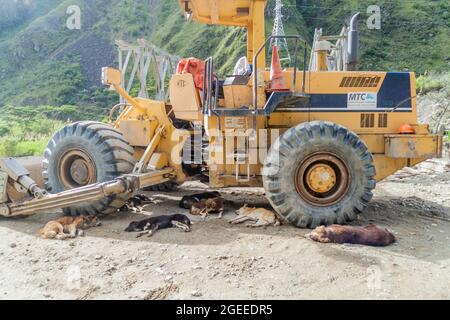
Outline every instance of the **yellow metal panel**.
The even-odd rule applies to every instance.
[[[439,136],[435,135],[390,135],[386,136],[385,145],[385,152],[387,157],[396,158],[432,158],[437,156],[440,149],[441,140]]]
[[[268,0],[187,0],[188,4],[188,8],[192,13],[192,20],[202,23],[211,24],[235,26],[246,27],[249,25],[252,20],[252,9],[254,4],[259,2],[265,5]],[[186,0],[178,0],[179,4],[184,13],[186,13]]]
[[[306,93],[326,94],[344,94],[350,92],[378,92],[386,76],[386,72],[358,71],[332,72],[313,72],[307,71],[305,79],[305,89]],[[289,68],[282,71],[284,76],[286,85],[292,90],[294,70],[293,68]],[[297,70],[297,78],[296,91],[302,90],[303,71],[301,70]],[[346,85],[345,78],[352,78],[359,81],[360,87],[348,86]],[[265,80],[269,82],[270,75],[270,71],[265,71]]]
[[[235,108],[244,106],[248,106],[252,105],[252,101],[253,97],[252,92],[252,87],[247,85],[231,85],[223,87],[224,91],[225,101],[225,107],[230,108]]]
[[[103,69],[102,67],[102,77],[101,75],[102,84],[107,85],[121,85],[122,79],[122,75],[120,71],[116,69],[108,67],[104,67]]]
[[[381,154],[377,154],[373,156],[376,169],[376,174],[375,178],[378,182],[393,174],[397,171],[407,166],[408,166],[408,160],[404,158],[394,159],[396,158],[389,158]]]
[[[309,91],[311,93],[328,93],[339,94],[351,92],[378,92],[384,80],[386,73],[384,72],[311,72],[310,76]],[[345,86],[343,83],[344,77],[353,78],[359,81],[367,83],[368,84],[360,87],[350,86]],[[369,79],[374,77],[379,77],[380,79],[371,83],[371,80],[364,81],[364,78]],[[377,84],[372,88],[371,84]]]
[[[203,117],[201,110],[201,105],[199,96],[198,91],[195,86],[193,78],[191,74],[181,74],[177,75],[173,75],[170,81],[170,99],[176,118],[191,121],[202,121]]]
[[[382,134],[362,134],[358,136],[366,143],[366,144],[369,150],[372,154],[384,154],[385,150],[385,136]]]
[[[275,112],[269,117],[268,121],[270,128],[289,128],[304,122],[317,120],[330,121],[344,126],[358,134],[389,134],[396,133],[399,127],[403,124],[408,123],[413,124],[417,122],[417,119],[412,112],[388,112],[388,122],[386,128],[378,128],[378,113],[375,113],[375,126],[372,128],[361,128],[361,112],[279,112]]]
[[[169,165],[174,169],[177,176],[177,182],[183,182],[186,178],[186,177],[182,169],[182,155],[181,157],[182,148],[189,134],[188,131],[176,129],[167,115],[166,106],[164,102],[137,98],[138,101],[146,108],[148,116],[155,117],[160,125],[164,125],[165,129],[162,133],[161,139],[155,151],[155,152],[166,153],[169,155]]]
[[[132,146],[146,147],[150,142],[155,130],[150,121],[146,120],[129,119],[127,120],[123,120],[118,124],[117,129],[122,132],[124,136],[127,140]]]
[[[168,157],[167,153],[153,153],[153,154],[149,162],[149,167],[153,170],[159,170],[164,168],[167,167],[168,163]]]
[[[163,102],[140,98],[131,98],[133,102],[133,106],[127,108],[119,117],[114,126],[124,133],[118,126],[123,121],[135,119],[136,120],[140,119],[148,121],[151,126],[163,126],[164,130],[162,131],[159,143],[157,145],[155,152],[158,153],[165,153],[170,156],[168,157],[169,165],[174,171],[176,175],[176,180],[180,183],[185,181],[186,177],[182,168],[182,159],[181,155],[183,146],[186,140],[189,135],[189,131],[176,129],[173,125],[171,120],[167,114],[166,104]],[[136,152],[139,156],[143,156],[143,149],[137,146]],[[153,135],[149,138],[152,139]]]

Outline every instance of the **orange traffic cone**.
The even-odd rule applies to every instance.
[[[270,90],[273,91],[289,91],[289,89],[285,84],[282,70],[279,56],[278,51],[278,47],[274,44],[272,54],[272,58],[270,74]]]

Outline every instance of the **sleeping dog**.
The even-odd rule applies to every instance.
[[[190,232],[191,221],[187,216],[180,214],[175,214],[168,216],[158,216],[149,218],[141,221],[137,221],[131,222],[125,230],[127,232],[140,232],[137,237],[140,237],[146,234],[150,237],[158,230],[163,229],[170,228],[174,227],[179,228],[186,232]]]
[[[43,239],[51,239],[64,240],[70,238],[74,238],[78,236],[83,236],[86,229],[99,226],[102,224],[97,217],[93,216],[85,216],[71,217],[65,216],[58,219],[50,221],[41,229],[37,232]]]
[[[136,194],[128,199],[127,203],[118,211],[124,212],[125,211],[131,211],[135,213],[142,212],[145,206],[145,205],[149,204],[154,203],[154,200],[142,194]]]
[[[201,215],[204,219],[211,213],[215,213],[219,214],[218,218],[221,219],[223,215],[224,209],[224,201],[219,197],[216,198],[204,199],[200,201],[193,204],[189,212],[193,215]]]
[[[341,244],[345,243],[366,245],[371,246],[387,246],[397,241],[394,235],[390,230],[371,224],[365,227],[346,226],[338,225],[332,225],[327,227],[323,226],[320,226],[304,237],[322,243],[336,243]]]
[[[220,193],[216,191],[212,192],[207,192],[185,196],[184,195],[179,204],[180,208],[189,209],[191,209],[192,205],[199,202],[203,200],[214,198],[221,197]]]

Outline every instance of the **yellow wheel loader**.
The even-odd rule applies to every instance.
[[[114,108],[121,110],[120,116],[109,124],[93,122],[79,122],[71,124],[56,133],[48,144],[43,165],[43,186],[33,180],[31,173],[15,159],[0,160],[0,214],[5,217],[31,214],[61,208],[69,215],[108,213],[116,211],[139,189],[151,186],[162,189],[200,177],[208,181],[211,188],[242,187],[264,187],[268,199],[280,218],[299,227],[315,227],[322,224],[345,223],[355,219],[371,199],[376,183],[400,169],[441,155],[442,137],[429,133],[428,126],[417,123],[415,74],[407,72],[356,71],[357,41],[356,15],[352,20],[347,39],[349,49],[339,72],[330,67],[332,47],[327,39],[316,42],[312,50],[313,67],[307,68],[305,40],[298,36],[273,36],[266,39],[264,14],[267,0],[179,0],[180,7],[187,19],[205,24],[244,27],[247,31],[247,56],[240,60],[234,73],[220,80],[216,73],[213,59],[185,61],[186,68],[174,75],[170,82],[170,103],[132,97],[122,88],[122,72],[111,68],[103,68],[103,83],[114,88],[127,102]],[[272,45],[272,68],[266,68],[266,48],[278,38],[282,38],[295,44],[292,66],[281,70],[277,47]]]

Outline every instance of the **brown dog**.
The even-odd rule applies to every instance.
[[[101,224],[97,217],[93,216],[86,216],[70,217],[66,216],[55,220],[49,221],[43,228],[38,231],[38,234],[44,239],[53,239],[64,240],[68,238],[74,238],[77,236],[84,236],[84,230],[88,229],[88,228],[100,226]]]
[[[395,236],[386,228],[382,228],[372,224],[365,227],[359,227],[336,225],[332,225],[327,227],[323,226],[318,227],[309,234],[305,236],[312,240],[323,243],[337,243],[341,244],[345,243],[366,245],[373,246],[388,246],[396,241]]]
[[[190,211],[191,215],[200,215],[205,219],[207,215],[211,214],[212,213],[219,214],[218,218],[221,219],[223,215],[224,207],[224,203],[222,199],[218,197],[214,198],[208,199],[204,199],[198,202],[192,204]]]
[[[279,226],[281,224],[274,213],[272,211],[262,208],[249,208],[246,203],[243,207],[236,211],[237,217],[229,221],[229,223],[234,224],[238,224],[243,223],[247,221],[253,221],[256,223],[247,225],[250,227],[263,227],[271,225],[275,226]]]

